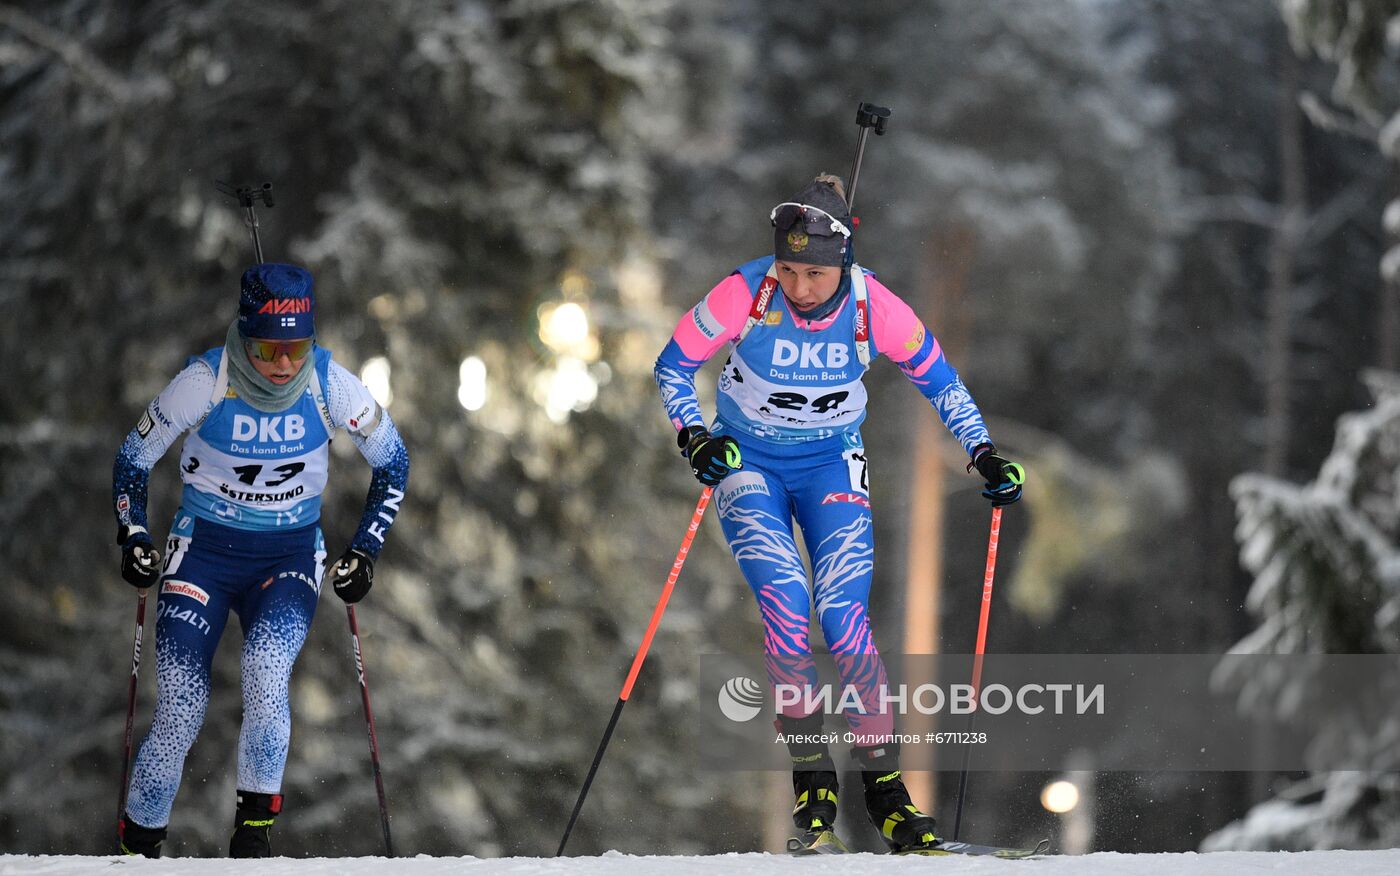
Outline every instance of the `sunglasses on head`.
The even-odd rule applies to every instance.
[[[244,339],[245,347],[250,355],[261,361],[268,362],[275,362],[285,354],[292,362],[307,357],[315,343],[314,338],[292,340],[268,340]]]
[[[828,237],[839,233],[847,239],[851,238],[851,232],[846,225],[820,208],[795,202],[783,202],[774,207],[770,215],[770,220],[775,227],[785,230],[801,222],[809,235]]]

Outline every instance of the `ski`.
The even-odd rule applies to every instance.
[[[943,856],[954,855],[987,856],[1008,859],[1022,859],[1044,854],[1049,850],[1050,840],[1045,838],[1032,848],[1020,848],[996,846],[942,840],[928,846],[907,848],[889,853],[895,855]],[[800,837],[790,837],[787,842],[787,851],[794,856],[844,854],[852,852],[833,831],[828,830],[818,833],[806,833]]]
[[[892,852],[897,855],[911,855],[934,856],[955,855],[988,856],[1006,859],[1022,859],[1046,853],[1050,845],[1050,839],[1044,839],[1031,849],[992,846],[943,840],[928,846],[914,847]]]
[[[799,856],[810,855],[841,854],[851,853],[845,843],[830,829],[817,832],[806,832],[800,837],[790,837],[787,842],[787,849],[790,854]]]

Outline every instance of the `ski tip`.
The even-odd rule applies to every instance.
[[[936,843],[892,849],[890,854],[901,855],[944,856],[948,855],[985,856],[1007,860],[1026,859],[1046,853],[1051,845],[1048,838],[1040,841],[1032,848],[1005,847],[946,840],[941,840]]]

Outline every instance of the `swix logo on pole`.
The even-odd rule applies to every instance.
[[[355,664],[359,683],[363,687],[366,683],[363,663],[358,635],[353,638]]]
[[[277,315],[310,313],[312,309],[312,301],[307,298],[274,298],[266,301],[257,313],[262,314],[273,314]]]

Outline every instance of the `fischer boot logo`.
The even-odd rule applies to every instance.
[[[726,718],[737,723],[747,722],[758,716],[762,709],[763,693],[761,686],[750,678],[742,676],[729,679],[721,688],[718,695],[719,708]]]

